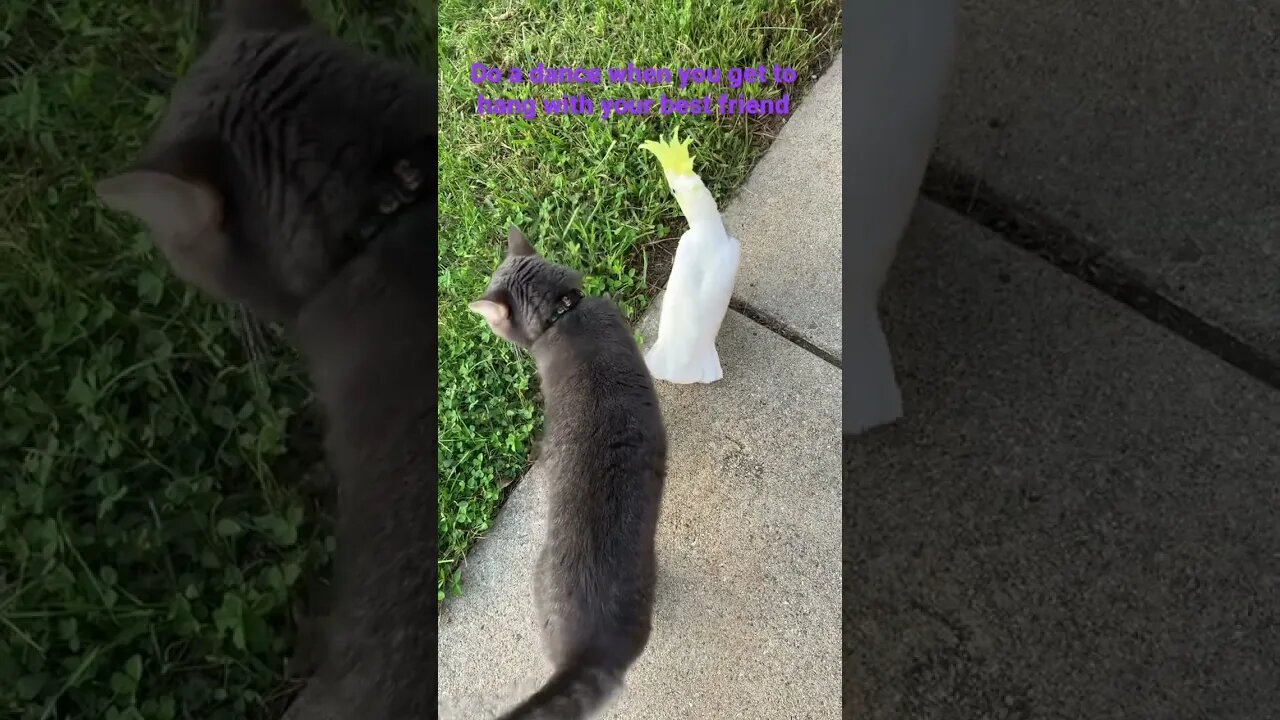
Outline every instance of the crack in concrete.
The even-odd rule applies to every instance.
[[[785,322],[762,311],[735,296],[731,298],[729,308],[735,311],[759,325],[794,344],[838,369],[841,369],[841,358],[817,346],[787,326]]]
[[[1005,196],[985,185],[982,179],[936,160],[929,164],[921,189],[923,196],[992,231],[1009,243],[1046,261],[1058,269],[1082,281],[1202,349],[1275,389],[1280,389],[1280,361],[1199,316],[1159,290],[1160,283],[1109,254],[1104,248],[1043,213]]]

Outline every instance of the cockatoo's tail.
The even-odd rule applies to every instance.
[[[658,141],[647,141],[640,146],[653,153],[659,161],[667,181],[691,229],[711,225],[723,232],[722,221],[715,200],[700,178],[693,170],[693,157],[688,153],[689,138],[680,143],[677,129],[669,142],[660,137]]]

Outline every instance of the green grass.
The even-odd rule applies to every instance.
[[[509,98],[555,98],[568,91],[603,98],[693,97],[730,90],[636,85],[472,85],[471,63],[528,69],[537,64],[574,67],[736,67],[772,64],[797,68],[799,79],[790,92],[803,91],[839,42],[838,3],[833,0],[739,0],[721,3],[662,0],[475,2],[443,0],[440,10],[440,60],[439,443],[439,531],[441,591],[457,587],[462,558],[475,539],[488,529],[503,498],[504,487],[526,469],[531,439],[539,429],[540,413],[531,361],[494,337],[465,306],[482,292],[502,252],[507,223],[519,224],[545,256],[585,272],[588,293],[609,293],[634,320],[650,298],[646,247],[678,236],[678,211],[653,157],[638,146],[679,126],[682,137],[692,137],[696,168],[717,198],[726,198],[742,183],[777,122],[759,118],[657,115],[603,120],[594,116],[476,117],[476,93]],[[749,97],[778,97],[783,90],[770,83],[742,88]]]
[[[290,611],[309,572],[326,565],[332,542],[317,528],[313,502],[298,490],[298,469],[285,452],[310,402],[295,356],[278,347],[257,363],[250,362],[234,313],[178,284],[137,226],[101,208],[92,197],[91,183],[130,160],[156,123],[170,85],[195,57],[200,23],[186,3],[5,0],[0,6],[0,401],[0,717],[25,720],[279,717],[275,711],[291,690],[281,681],[292,638]],[[349,13],[343,8],[371,3],[314,2],[327,24],[366,47],[428,61],[426,2],[383,4],[393,11]]]
[[[296,357],[280,342],[254,360],[236,314],[176,282],[138,226],[98,206],[91,184],[131,159],[160,116],[168,90],[198,53],[199,20],[186,3],[7,0],[0,4],[0,592],[0,719],[274,718],[292,690],[282,673],[293,642],[291,615],[308,577],[326,568],[333,543],[320,526],[315,502],[300,486],[311,397]],[[653,161],[636,150],[638,143],[674,126],[671,120],[475,119],[467,70],[471,62],[584,64],[789,65],[800,69],[800,88],[839,31],[832,25],[833,2],[680,3],[648,0],[628,3],[445,3],[441,21],[440,472],[441,592],[455,580],[459,559],[493,519],[505,484],[521,474],[538,415],[529,362],[498,342],[465,309],[497,261],[504,224],[519,221],[547,254],[590,273],[590,291],[612,293],[634,317],[646,303],[645,245],[674,236],[675,210]],[[309,4],[332,30],[371,50],[427,62],[432,21],[425,1],[317,0]],[[698,167],[718,196],[735,189],[767,142],[768,122],[680,120],[683,133],[694,137]],[[584,92],[655,97],[661,88],[603,88]]]

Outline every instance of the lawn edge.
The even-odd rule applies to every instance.
[[[757,166],[770,149],[782,127],[802,107],[810,92],[817,82],[830,68],[843,47],[839,30],[843,29],[840,7],[836,6],[834,17],[826,20],[837,19],[837,31],[823,38],[823,44],[808,67],[804,71],[796,67],[797,73],[805,79],[796,83],[790,93],[795,108],[787,115],[764,115],[751,118],[748,130],[754,135],[769,139],[755,149],[753,158],[737,186],[717,201],[723,209],[738,197]],[[645,285],[633,330],[639,326],[640,318],[665,286],[669,276],[673,257],[684,222],[680,217],[673,216],[664,227],[663,240],[650,244],[637,245],[628,261],[628,266],[645,272]],[[496,521],[515,489],[519,487],[536,462],[537,437],[533,439],[533,447],[521,473],[504,484],[500,484],[499,499],[492,520]],[[467,559],[474,547],[489,535],[487,531],[477,535],[449,575],[460,576],[465,570]],[[462,594],[460,579],[456,584],[459,591],[446,591],[445,602]],[[438,612],[442,612],[444,603],[439,603]],[[654,255],[662,257],[655,263]]]

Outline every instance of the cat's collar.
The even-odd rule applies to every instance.
[[[356,233],[365,245],[379,233],[403,210],[426,198],[428,189],[425,180],[425,172],[433,158],[429,158],[423,148],[415,148],[404,155],[395,157],[389,172],[374,183],[370,199],[356,227]]]
[[[553,325],[562,317],[571,310],[583,299],[584,295],[580,290],[572,289],[558,298],[555,309],[551,316],[546,323],[544,330],[548,329]]]

